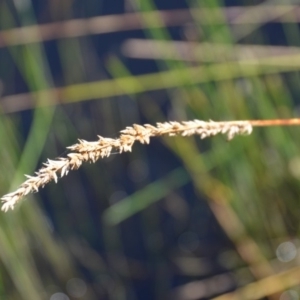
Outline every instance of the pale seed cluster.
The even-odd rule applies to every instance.
[[[20,185],[17,190],[2,197],[1,199],[3,203],[2,210],[6,212],[9,209],[14,209],[15,204],[22,198],[32,192],[37,192],[40,188],[45,186],[48,182],[53,181],[57,182],[58,178],[67,175],[70,170],[74,170],[79,168],[83,162],[96,162],[99,158],[108,157],[112,151],[117,151],[120,153],[130,151],[135,141],[138,141],[143,144],[149,144],[151,137],[165,135],[173,136],[178,135],[184,136],[199,135],[201,139],[221,133],[226,135],[230,141],[235,135],[242,134],[249,135],[252,131],[252,127],[249,121],[217,122],[212,121],[206,122],[198,120],[193,121],[157,123],[157,126],[146,124],[142,126],[136,124],[121,131],[120,137],[116,139],[106,138],[99,136],[97,141],[90,142],[81,139],[77,144],[68,147],[72,152],[65,157],[58,158],[57,160],[48,160],[40,170],[35,173],[35,177],[26,175],[28,179]]]

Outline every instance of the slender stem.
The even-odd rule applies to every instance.
[[[241,6],[211,9],[212,8],[167,10],[138,13],[131,13],[96,17],[85,19],[74,19],[62,22],[56,22],[40,25],[25,26],[21,28],[13,28],[0,31],[0,48],[18,45],[45,41],[57,39],[78,37],[93,34],[102,34],[114,32],[142,29],[146,27],[146,23],[140,20],[152,20],[160,19],[166,27],[179,26],[192,21],[195,16],[203,23],[213,22],[217,24],[223,24],[225,14],[227,22],[233,26],[238,26],[242,24],[252,24],[258,26],[270,22],[287,22],[291,23],[299,21],[300,17],[300,8],[296,5],[259,5],[257,6],[241,7]],[[158,27],[160,26],[158,22],[150,23],[148,21],[147,26]],[[240,36],[245,31],[241,30]],[[287,18],[279,18],[284,15]]]
[[[293,126],[300,125],[300,118],[293,118],[291,119],[278,119],[260,120],[250,120],[248,121],[253,127],[257,127],[276,126]]]

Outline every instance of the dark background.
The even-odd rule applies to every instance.
[[[278,150],[286,154],[281,156],[286,166],[296,154],[296,146],[289,147],[292,140],[288,132],[282,149],[259,133],[248,143],[242,138],[229,144],[223,137],[216,137],[216,142],[192,140],[200,155],[204,153],[204,161],[214,149],[225,148],[232,157],[219,167],[218,154],[203,162],[212,166],[192,172],[195,155],[180,148],[176,143],[185,143],[182,138],[154,138],[149,145],[135,145],[132,153],[114,154],[94,164],[86,164],[55,184],[51,183],[33,197],[39,201],[29,199],[3,220],[7,227],[22,228],[14,231],[16,240],[7,229],[1,239],[9,254],[10,240],[16,241],[10,259],[25,249],[32,260],[28,266],[20,267],[25,274],[35,273],[38,280],[32,279],[33,290],[38,286],[41,299],[210,299],[214,296],[232,291],[251,281],[267,276],[249,272],[251,263],[264,264],[256,251],[249,259],[239,247],[258,242],[267,261],[275,258],[277,244],[288,237],[295,238],[298,232],[298,220],[293,214],[294,204],[299,194],[298,182],[286,167],[282,167],[284,174],[265,174],[281,167]],[[217,104],[222,83],[217,81],[195,84],[190,87],[161,89],[100,99],[56,105],[49,127],[40,121],[40,134],[46,137],[42,144],[38,135],[30,140],[38,146],[31,151],[34,163],[27,168],[18,154],[11,161],[20,174],[29,173],[40,167],[46,159],[67,155],[65,148],[80,139],[96,140],[98,135],[115,138],[120,130],[135,123],[139,124],[198,118],[203,119],[230,119],[275,117],[262,103],[263,113],[259,109],[260,101],[254,99],[272,97],[277,93],[288,90],[292,104],[275,104],[277,116],[293,116],[297,102],[297,73],[281,75],[279,70],[270,83],[267,76],[247,81],[241,77],[233,80],[233,86],[237,91],[242,85],[241,100],[225,100],[224,106]],[[138,59],[127,57],[122,50],[123,43],[129,39],[155,39],[155,31],[143,29],[91,35],[76,38],[41,41],[38,46],[43,58],[42,64],[34,49],[35,44],[0,47],[0,75],[2,90],[2,103],[9,97],[53,87],[63,87],[84,82],[102,81],[126,76],[119,71],[125,68],[128,77],[180,68],[183,64],[175,60]],[[136,2],[126,1],[70,1],[33,1],[22,6],[20,1],[1,1],[1,30],[35,24],[44,24],[82,18],[147,11],[151,7],[158,10],[187,9],[193,7],[222,7],[258,5],[264,1],[227,1],[223,3],[204,1],[197,2],[175,1]],[[177,168],[181,169],[182,183],[170,189],[164,197],[159,197],[144,209],[113,226],[105,216],[110,207],[140,190],[151,196],[147,189],[151,183],[157,182],[164,186],[163,179]],[[15,131],[17,135],[11,143],[18,153],[24,153],[38,114],[45,115],[53,108],[29,109],[16,108],[14,112],[6,112],[3,104],[2,120],[10,130],[1,131],[3,142]],[[190,30],[199,42],[215,42],[213,33],[225,27],[230,31],[234,27],[229,21],[226,25],[203,24],[197,19],[179,25],[166,28],[169,41],[189,41],[187,31]],[[299,42],[287,38],[288,29],[278,22],[263,25],[235,43],[297,46]],[[26,299],[31,292],[21,288],[24,282],[4,261],[7,257],[2,253],[2,296],[6,299]],[[232,199],[245,199],[242,205],[229,199],[220,218],[218,205],[224,203],[215,195],[230,196],[226,189],[233,189]],[[12,166],[2,184],[1,192],[6,193],[15,173]],[[267,201],[262,204],[248,204],[258,195]],[[211,102],[206,108],[198,96],[203,93]],[[257,155],[249,154],[255,139],[262,141],[257,143]],[[276,212],[265,213],[273,200],[276,204]],[[275,195],[287,195],[288,201],[283,205]],[[270,164],[258,154],[266,151],[266,157],[274,156]],[[254,175],[255,192],[251,193],[251,171]],[[274,229],[281,212],[282,220],[281,228]],[[17,243],[23,229],[25,233],[24,242]],[[0,159],[8,164],[7,155],[3,152]],[[253,93],[247,94],[247,84],[252,86]],[[34,67],[41,68],[42,81]],[[246,161],[231,163],[242,156]],[[231,93],[230,84],[222,90]],[[178,99],[183,93],[188,101]],[[265,217],[269,213],[274,216],[274,220]],[[277,92],[278,81],[283,88]],[[239,109],[242,101],[246,109]],[[249,219],[243,215],[249,210]],[[209,181],[210,188],[203,187]],[[34,152],[39,146],[42,151]],[[196,287],[187,285],[194,282]],[[184,63],[186,67],[194,64]]]

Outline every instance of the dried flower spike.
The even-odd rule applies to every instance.
[[[97,141],[91,142],[81,140],[76,144],[68,147],[72,152],[65,157],[58,158],[57,160],[48,160],[40,170],[36,172],[36,176],[26,176],[28,179],[20,185],[20,187],[14,192],[5,195],[0,199],[3,203],[2,210],[6,212],[10,209],[14,209],[16,203],[30,193],[36,192],[41,188],[45,186],[48,182],[53,181],[57,182],[59,177],[67,175],[70,170],[74,170],[79,168],[83,162],[90,162],[94,163],[100,158],[106,157],[110,156],[112,150],[117,151],[120,153],[124,152],[131,151],[133,144],[137,141],[143,144],[149,144],[151,137],[166,135],[172,136],[177,135],[186,136],[199,135],[201,139],[221,133],[226,135],[229,141],[236,135],[241,134],[250,134],[252,131],[252,124],[248,121],[218,122],[211,121],[207,122],[195,120],[194,121],[157,123],[156,127],[148,124],[142,126],[136,124],[121,131],[120,137],[116,139],[106,138],[99,136]]]

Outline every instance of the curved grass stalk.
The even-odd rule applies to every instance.
[[[199,120],[179,122],[172,122],[158,123],[154,126],[148,124],[142,125],[135,124],[121,131],[119,138],[114,139],[98,136],[98,141],[90,142],[83,140],[79,140],[79,143],[73,145],[67,148],[72,152],[65,157],[61,157],[55,160],[48,160],[40,170],[36,172],[34,176],[25,175],[28,179],[22,183],[16,191],[5,195],[1,199],[3,204],[1,209],[6,212],[10,209],[14,209],[17,202],[30,193],[36,192],[50,182],[53,181],[57,182],[59,177],[67,175],[69,171],[77,169],[85,162],[95,163],[99,158],[108,157],[113,150],[120,153],[125,152],[131,152],[133,144],[137,141],[143,144],[149,144],[151,137],[166,135],[172,136],[179,135],[184,136],[199,135],[201,139],[219,134],[227,135],[229,141],[236,135],[250,135],[253,127],[272,126],[300,125],[300,119],[278,119],[276,120],[255,120],[237,121],[217,122],[211,121],[207,122]]]

